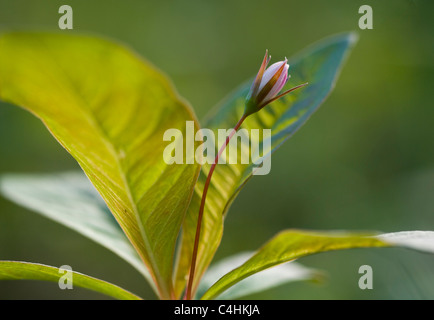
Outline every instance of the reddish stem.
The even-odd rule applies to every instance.
[[[206,197],[212,175],[220,157],[223,152],[228,144],[230,140],[239,128],[247,116],[243,115],[227,138],[224,144],[220,149],[211,167],[206,180],[203,191],[200,207],[199,211],[194,244],[192,259],[185,297],[183,297],[187,300],[191,300],[192,296],[192,290],[195,272],[197,256],[200,234],[205,204]]]

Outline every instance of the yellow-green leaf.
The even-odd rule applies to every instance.
[[[248,260],[242,265],[226,274],[221,278],[205,293],[201,299],[212,299],[219,295],[232,286],[246,278],[261,271],[280,264],[297,259],[304,256],[327,251],[366,247],[385,247],[391,245],[386,242],[367,234],[344,233],[324,232],[309,232],[298,230],[287,230],[281,232],[268,242],[261,248]]]
[[[175,244],[198,174],[199,166],[195,164],[167,165],[163,159],[163,135],[166,129],[174,128],[185,132],[185,121],[197,121],[191,109],[176,93],[172,85],[159,71],[125,47],[110,41],[90,36],[40,33],[11,32],[0,36],[0,98],[24,108],[39,117],[57,140],[77,161],[105,201],[128,238],[149,269],[162,299],[172,297],[172,269]]]
[[[377,233],[373,234],[336,231],[320,232],[297,230],[286,230],[281,232],[271,239],[248,260],[240,266],[227,273],[211,286],[201,299],[212,299],[218,296],[242,280],[268,268],[309,255],[329,251],[356,248],[383,247],[401,247],[428,253],[434,253],[434,231],[405,231],[381,234]]]
[[[65,270],[54,267],[41,264],[17,261],[0,261],[0,280],[37,280],[44,281],[59,282],[60,278],[65,274]],[[117,299],[126,300],[139,300],[141,298],[122,288],[102,280],[77,272],[67,270],[71,272],[72,280],[72,285],[92,290],[112,297]]]

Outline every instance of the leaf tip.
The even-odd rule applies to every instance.
[[[357,32],[353,31],[354,32],[349,32],[348,35],[348,42],[349,42],[351,46],[353,46],[358,42],[359,38],[359,36]]]

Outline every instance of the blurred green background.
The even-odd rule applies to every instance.
[[[240,251],[254,250],[283,228],[367,230],[389,232],[405,230],[434,230],[434,97],[432,89],[434,82],[434,1],[400,0],[369,1],[321,0],[291,1],[228,1],[150,1],[78,0],[64,1],[0,0],[0,29],[58,30],[58,7],[66,3],[73,7],[74,29],[61,31],[99,34],[123,42],[152,62],[172,79],[180,94],[191,103],[200,118],[239,84],[255,74],[266,48],[274,61],[289,56],[321,38],[343,31],[357,31],[361,38],[349,58],[333,93],[302,129],[273,155],[271,174],[253,178],[234,203],[225,224],[225,235],[215,260]],[[299,260],[303,264],[328,271],[328,280],[321,284],[303,283],[289,284],[245,298],[266,299],[434,299],[434,256],[401,249],[358,249],[316,255]],[[112,253],[64,227],[0,198],[0,259],[32,261],[57,266],[68,264],[75,270],[113,282],[149,299],[155,298],[150,288],[135,270]],[[25,111],[5,103],[0,103],[0,172],[35,173],[79,169],[76,163],[51,136],[40,121]],[[100,299],[106,297],[83,289],[59,290],[57,284],[26,281],[0,281],[0,299]],[[367,3],[373,7],[374,30],[358,29],[359,7]],[[360,290],[358,268],[366,263],[373,268],[374,290]]]

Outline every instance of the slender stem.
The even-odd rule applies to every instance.
[[[247,116],[243,115],[233,129],[228,137],[227,137],[225,142],[220,149],[211,167],[206,180],[203,191],[200,207],[199,211],[195,238],[191,264],[190,270],[185,297],[186,300],[191,300],[192,296],[192,290],[196,265],[197,256],[200,234],[206,198],[212,175],[220,157],[223,152],[228,144],[230,140],[239,128]]]

